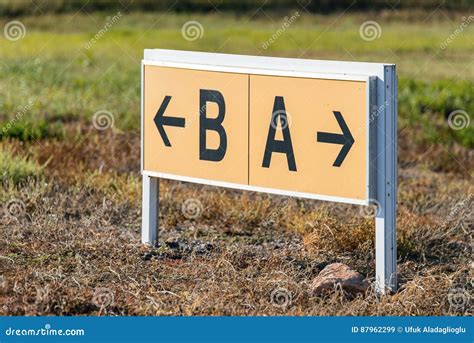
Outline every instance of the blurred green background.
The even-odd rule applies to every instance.
[[[449,150],[455,145],[471,150],[474,146],[474,131],[471,123],[461,130],[453,130],[447,123],[452,111],[462,111],[470,117],[474,109],[474,46],[473,1],[441,2],[432,0],[416,1],[289,1],[283,0],[261,1],[118,1],[22,1],[0,0],[0,26],[5,30],[0,39],[0,118],[4,129],[0,131],[0,139],[15,139],[27,142],[42,139],[65,139],[65,126],[90,125],[92,114],[104,108],[114,114],[115,127],[120,130],[139,130],[140,61],[144,48],[160,48],[287,57],[397,63],[399,76],[399,128],[402,138],[412,142],[422,149],[428,144],[437,143]],[[196,20],[202,27],[202,38],[192,41],[185,39],[182,33],[183,24]],[[372,40],[363,39],[360,29],[368,21],[375,21],[379,26],[379,37]],[[5,37],[7,25],[17,20],[24,26],[21,38],[12,40]],[[297,18],[283,31],[284,22],[296,14]],[[278,30],[282,31],[272,44],[264,45]]]

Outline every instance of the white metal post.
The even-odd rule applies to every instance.
[[[159,201],[159,179],[154,177],[143,175],[142,178],[142,243],[153,245],[157,242],[158,237]]]
[[[379,109],[383,108],[377,119],[377,191],[378,209],[376,217],[376,291],[380,294],[396,291],[397,287],[397,276],[396,267],[397,253],[396,230],[397,200],[397,85],[396,70],[394,65],[384,66],[384,76],[377,93],[381,95],[377,100]]]

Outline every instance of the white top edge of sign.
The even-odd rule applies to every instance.
[[[317,73],[329,73],[347,75],[357,75],[378,76],[383,78],[384,66],[393,66],[393,64],[374,63],[362,62],[347,62],[323,60],[300,59],[243,55],[199,52],[174,50],[160,49],[144,49],[144,61],[172,62],[172,63],[195,64],[225,67],[230,68],[235,67],[266,70],[272,70],[279,71],[283,70],[298,73],[304,72]]]

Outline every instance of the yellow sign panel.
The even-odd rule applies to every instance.
[[[243,184],[248,184],[248,75],[145,66],[144,77],[144,143],[143,147],[144,161],[144,170],[191,177]]]
[[[220,182],[240,188],[272,191],[279,190],[287,193],[320,195],[324,197],[367,200],[368,188],[368,82],[360,81],[274,76],[226,72],[205,71],[144,65],[143,114],[143,171],[178,178],[191,178],[198,182],[211,183]]]
[[[367,172],[366,89],[366,82],[302,78],[295,78],[251,75],[250,83],[250,185],[308,193],[322,194],[332,196],[359,199],[365,199],[367,190]]]

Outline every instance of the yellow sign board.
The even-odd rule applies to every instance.
[[[222,73],[150,66],[145,66],[144,79],[144,170],[241,184],[248,184],[248,76],[241,74]]]
[[[380,295],[397,288],[397,257],[396,234],[397,199],[397,83],[396,66],[392,64],[330,61],[263,57],[155,49],[146,49],[142,63],[142,200],[142,243],[155,244],[158,239],[159,215],[159,178],[171,179],[239,189],[362,205],[376,205],[375,234],[375,289]]]
[[[369,84],[367,80],[350,80],[323,78],[267,75],[201,70],[163,66],[145,65],[143,81],[143,171],[160,176],[221,185],[232,187],[306,196],[314,194],[316,198],[341,199],[351,199],[358,204],[368,200],[369,148],[368,136]]]
[[[250,160],[249,185],[259,186],[308,193],[322,194],[330,196],[360,199],[365,199],[367,190],[366,169],[367,164],[366,117],[366,82],[250,75],[250,144],[249,148]],[[337,119],[342,118],[341,123],[349,128],[345,138]],[[322,132],[326,132],[330,142],[333,137],[334,143],[324,142]],[[341,156],[335,165],[336,160],[341,152],[345,156]]]

